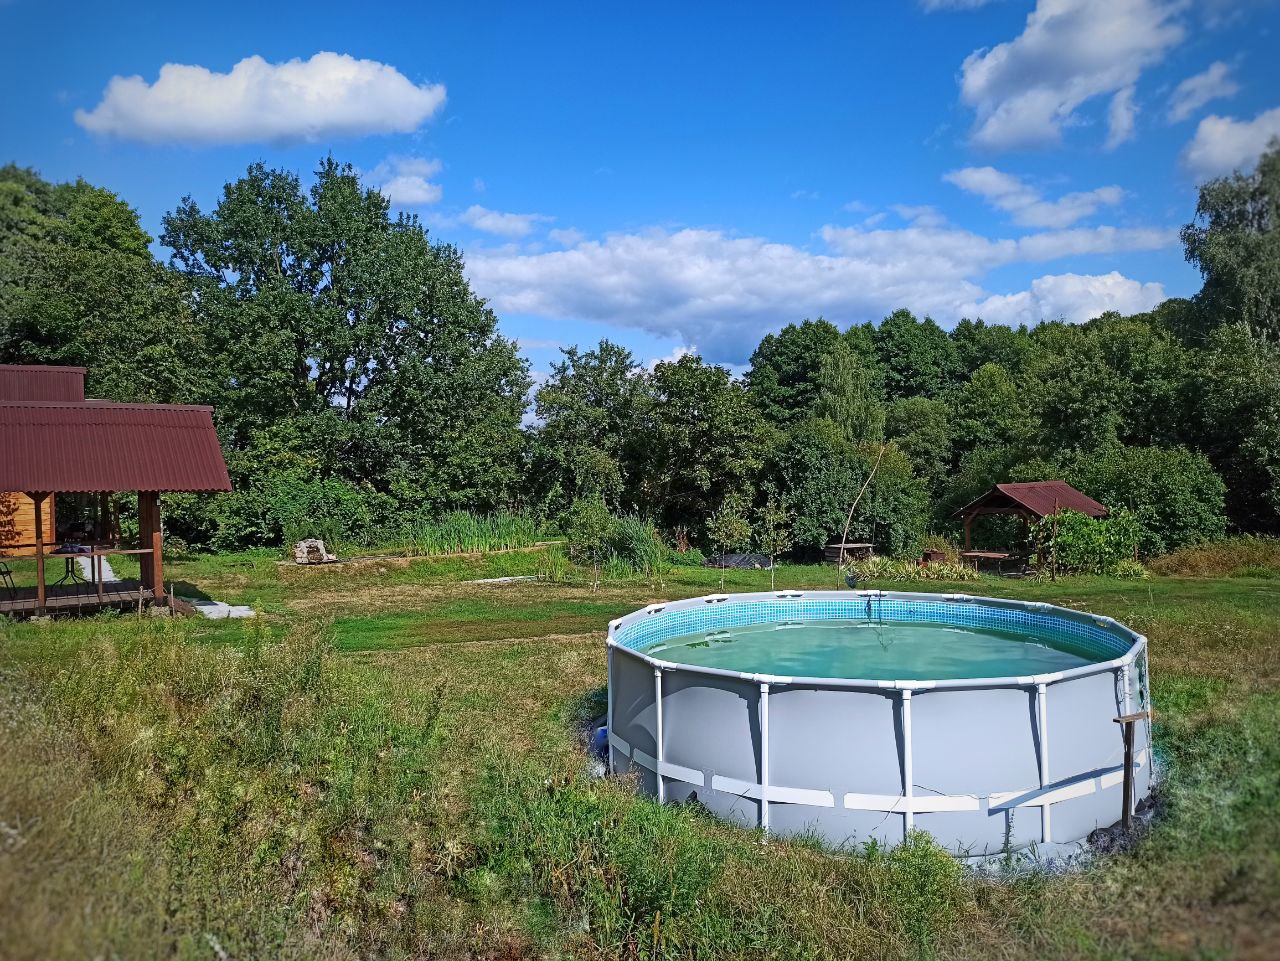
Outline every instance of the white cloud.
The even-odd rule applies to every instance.
[[[428,180],[441,171],[442,165],[439,160],[393,155],[381,162],[368,174],[368,178],[391,203],[399,207],[418,207],[436,203],[443,197],[443,187]]]
[[[412,133],[443,106],[447,96],[443,84],[414,84],[395,68],[372,60],[358,60],[346,54],[319,52],[307,60],[296,59],[273,65],[259,56],[244,58],[227,73],[217,73],[197,65],[165,64],[152,85],[139,76],[113,76],[100,102],[91,111],[77,110],[74,118],[82,128],[97,133],[153,143],[178,142],[201,144],[314,141],[386,133]]]
[[[1143,283],[1125,277],[1116,271],[1108,274],[1092,276],[1075,274],[1047,275],[1033,280],[1028,290],[1008,295],[994,295],[972,305],[965,311],[972,316],[980,316],[989,322],[1013,325],[1059,319],[1072,323],[1082,323],[1110,309],[1128,314],[1150,310],[1165,299],[1164,287],[1158,283]]]
[[[1174,18],[1184,5],[1176,0],[1041,0],[1028,16],[1024,31],[1012,40],[973,52],[962,64],[961,99],[978,112],[972,140],[981,147],[1008,148],[1058,143],[1063,126],[1080,122],[1075,111],[1094,96],[1120,93],[1135,84],[1144,68],[1161,60],[1168,50],[1183,39],[1185,30]],[[1119,118],[1123,130],[1124,112],[1121,108]]]
[[[990,239],[961,229],[913,224],[893,231],[828,226],[820,232],[829,252],[818,253],[756,237],[736,237],[717,230],[692,229],[613,234],[563,250],[535,254],[510,250],[471,250],[467,270],[476,290],[503,311],[555,319],[577,319],[633,327],[701,346],[711,362],[744,362],[762,335],[793,319],[821,314],[838,323],[877,318],[902,305],[951,323],[989,301],[1003,314],[1040,309],[1048,316],[1076,315],[1087,309],[1127,308],[1134,300],[1128,288],[1109,279],[1089,285],[1089,278],[1033,286],[1023,301],[995,301],[976,281],[991,268],[1011,263],[1045,261],[1081,254],[1153,249],[1177,244],[1176,231],[1099,228],[1044,232],[1016,239]],[[1108,291],[1128,299],[1106,302]],[[1149,296],[1155,288],[1138,285]]]
[[[1240,87],[1230,76],[1230,68],[1226,63],[1219,61],[1212,64],[1205,71],[1187,78],[1180,82],[1171,95],[1167,117],[1170,122],[1180,122],[1188,118],[1201,107],[1215,99],[1231,97],[1239,91]]]
[[[890,207],[901,219],[919,227],[940,227],[946,223],[946,218],[935,207],[928,205],[909,205],[897,204]]]
[[[651,373],[659,363],[675,363],[685,356],[695,355],[699,352],[696,344],[691,344],[686,346],[676,346],[666,355],[662,357],[652,358],[644,365]]]
[[[566,228],[564,229],[553,229],[548,232],[548,238],[553,242],[558,244],[563,247],[570,248],[576,246],[585,239],[585,234],[578,230],[573,228]]]
[[[474,229],[485,232],[508,237],[522,237],[528,235],[538,223],[554,219],[542,214],[523,214],[499,212],[477,205],[472,205],[460,215],[460,220]]]
[[[1249,122],[1227,117],[1211,115],[1201,120],[1194,137],[1183,153],[1183,162],[1193,174],[1203,177],[1210,177],[1251,168],[1267,147],[1272,138],[1280,138],[1280,106],[1261,113]]]
[[[1118,204],[1124,195],[1121,188],[1113,185],[1101,187],[1090,191],[1069,193],[1053,201],[1045,200],[1041,192],[1018,177],[998,170],[992,166],[962,168],[945,174],[943,179],[968,192],[976,194],[993,206],[1011,214],[1015,223],[1026,226],[1053,228],[1067,227],[1096,212],[1101,206]]]
[[[482,178],[476,177],[473,181],[473,190],[478,193],[483,193],[486,189],[486,183]]]
[[[1131,85],[1121,89],[1112,98],[1108,113],[1108,135],[1104,149],[1112,150],[1133,137],[1138,108],[1135,102],[1136,87]]]

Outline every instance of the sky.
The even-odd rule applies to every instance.
[[[614,339],[648,363],[690,351],[740,370],[764,333],[819,315],[842,326],[880,319],[901,306],[951,327],[964,316],[1011,324],[1087,319],[1109,309],[1133,313],[1199,289],[1199,276],[1184,260],[1177,231],[1194,213],[1197,183],[1252,165],[1280,125],[1280,0],[907,0],[897,3],[418,3],[92,4],[0,0],[0,163],[11,160],[58,181],[82,177],[122,195],[152,234],[185,194],[212,209],[224,185],[256,160],[309,177],[326,154],[356,165],[367,182],[464,252],[469,279],[541,374],[567,345]]]

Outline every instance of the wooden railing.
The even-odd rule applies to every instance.
[[[101,603],[106,601],[103,558],[123,555],[145,557],[151,561],[152,578],[148,578],[145,560],[139,579],[139,602],[143,599],[144,591],[150,586],[156,598],[164,593],[146,582],[159,575],[160,545],[147,548],[127,548],[105,544],[57,543],[33,543],[5,544],[0,547],[0,560],[36,561],[36,609],[41,613],[45,610],[49,586],[46,574],[47,561],[51,558],[62,558],[68,565],[62,579],[81,580],[87,586],[93,586],[93,592],[85,592],[85,596],[94,597]],[[90,561],[91,579],[83,580],[76,572],[76,561],[83,558]],[[35,554],[14,554],[9,552],[34,550]],[[63,548],[77,548],[74,552]]]

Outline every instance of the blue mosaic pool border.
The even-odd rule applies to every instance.
[[[781,621],[840,620],[899,622],[925,622],[1030,633],[1051,641],[1068,644],[1085,657],[1101,662],[1124,656],[1132,648],[1133,638],[1109,627],[1082,621],[1063,613],[1034,611],[1026,608],[990,604],[977,600],[950,601],[938,598],[914,600],[863,595],[846,598],[743,599],[692,607],[670,608],[619,624],[614,636],[615,645],[642,653],[648,648],[670,638],[717,629]]]

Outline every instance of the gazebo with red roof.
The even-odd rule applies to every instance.
[[[0,586],[0,613],[28,613],[162,601],[164,597],[160,494],[167,492],[227,492],[231,487],[209,406],[128,404],[89,399],[84,396],[84,368],[0,365],[0,491],[31,500],[30,525],[10,523],[7,531],[0,530],[0,558],[35,557],[35,588],[18,587],[11,578]],[[59,542],[51,504],[57,493],[96,495],[105,509],[109,494],[137,493],[140,542],[135,549],[121,547],[101,512],[90,543]],[[140,581],[102,581],[102,557],[113,554],[137,554],[141,570]],[[66,574],[60,583],[46,584],[45,569],[50,554],[66,559]],[[88,557],[95,576],[91,582],[75,576],[74,558]]]
[[[1019,517],[1027,524],[1033,523],[1064,510],[1072,510],[1096,519],[1107,516],[1107,508],[1060,479],[1022,483],[997,484],[974,501],[955,512],[952,516],[964,520],[964,551],[972,552],[972,522],[977,517],[991,515],[1010,515]]]

